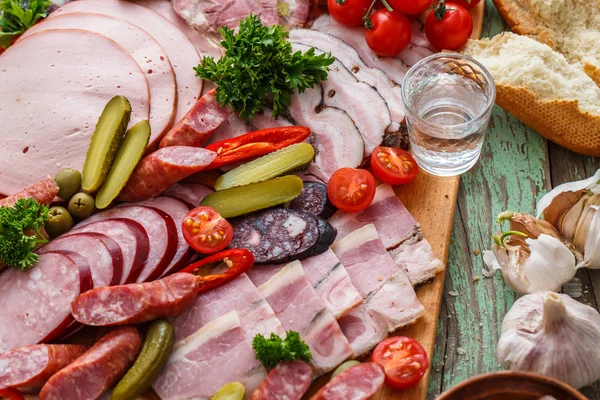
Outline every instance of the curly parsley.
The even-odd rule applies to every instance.
[[[304,52],[293,52],[291,44],[287,39],[288,34],[280,25],[264,26],[258,16],[250,15],[240,23],[238,33],[223,26],[219,31],[224,40],[220,43],[225,49],[225,55],[216,62],[213,57],[204,57],[199,65],[193,69],[199,77],[215,82],[217,86],[217,101],[223,106],[230,106],[244,120],[251,119],[255,113],[262,111],[266,100],[273,103],[273,118],[285,112],[291,104],[291,97],[294,91],[302,92],[327,79],[327,74],[334,58],[327,54],[315,55],[314,48]]]
[[[272,369],[278,364],[283,361],[294,361],[299,359],[306,362],[310,361],[312,356],[308,346],[301,340],[298,332],[292,331],[288,331],[284,340],[273,332],[269,339],[258,333],[253,339],[252,346],[258,360],[268,369]]]

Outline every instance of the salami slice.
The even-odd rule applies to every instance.
[[[0,274],[0,311],[0,353],[20,347],[36,344],[44,340],[51,340],[57,337],[60,333],[58,328],[64,325],[66,321],[71,321],[70,306],[72,301],[83,291],[89,289],[81,286],[89,282],[80,272],[80,266],[66,255],[50,252],[45,254],[40,254],[38,263],[31,268],[24,271],[11,268],[6,270]]]
[[[80,226],[68,232],[67,236],[84,232],[90,232],[103,234],[114,240],[120,246],[123,256],[123,268],[121,278],[119,284],[134,283],[144,268],[149,252],[149,240],[146,232],[142,225],[133,220],[121,218],[116,219],[112,219],[97,221],[84,226]]]
[[[74,229],[84,226],[94,222],[109,219],[121,218],[138,222],[145,230],[149,240],[149,253],[144,267],[137,278],[136,282],[142,282],[156,279],[161,276],[172,260],[176,252],[177,242],[177,229],[173,220],[167,213],[159,209],[150,207],[130,205],[126,207],[119,207],[104,211],[96,214],[79,223]]]
[[[311,398],[311,400],[369,400],[383,385],[385,376],[383,370],[378,364],[370,363],[363,363],[347,370],[338,375],[321,388],[318,393]]]
[[[173,197],[184,201],[191,204],[195,207],[199,205],[202,199],[214,191],[210,188],[206,186],[200,184],[190,183],[178,183],[168,189],[162,193],[163,195]]]
[[[123,376],[136,358],[141,348],[142,339],[138,331],[132,327],[123,327],[112,331],[106,335],[80,357],[51,377],[41,390],[39,396],[40,400],[68,400],[97,399]]]
[[[58,194],[58,186],[53,178],[47,178],[22,191],[7,197],[0,200],[0,207],[11,207],[20,199],[35,198],[39,203],[47,205],[51,203]]]
[[[216,153],[205,149],[185,146],[173,146],[160,149],[143,158],[134,171],[129,180],[119,195],[119,200],[126,201],[137,201],[149,199],[158,195],[184,178],[207,167],[216,158]]]
[[[303,396],[309,388],[312,380],[312,369],[307,363],[299,360],[291,362],[284,362],[277,365],[268,375],[250,398],[250,400],[268,400],[272,399],[301,400]]]
[[[51,345],[41,344],[22,347],[4,353],[0,355],[0,387],[12,387],[27,391],[41,388],[47,381],[54,374],[71,363],[85,352],[89,347],[81,345]]]
[[[61,250],[74,252],[85,258],[91,269],[94,287],[99,287],[118,284],[121,278],[123,265],[123,258],[121,249],[117,243],[109,237],[105,235],[96,233],[81,233],[58,237],[36,251],[40,254]]]

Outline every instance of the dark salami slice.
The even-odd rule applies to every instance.
[[[0,353],[20,347],[36,344],[57,330],[70,315],[70,303],[81,293],[81,283],[79,267],[75,262],[65,255],[56,253],[47,253],[39,255],[39,261],[33,267],[23,271],[12,268],[6,270],[0,274],[0,327]]]
[[[122,218],[135,221],[142,225],[148,235],[149,241],[149,249],[148,258],[144,267],[136,281],[142,282],[159,278],[170,264],[175,254],[178,240],[177,235],[177,229],[173,220],[170,215],[160,209],[142,206],[130,205],[126,207],[118,207],[98,213],[88,218],[77,225],[74,229],[87,225],[94,222],[107,219]]]
[[[161,194],[168,196],[176,198],[184,201],[191,204],[195,207],[199,205],[203,198],[215,191],[210,188],[201,184],[191,183],[178,183],[168,189]]]
[[[298,360],[291,362],[283,362],[279,364],[273,369],[270,372],[250,398],[250,400],[269,400],[274,399],[301,400],[303,396],[309,388],[312,380],[312,369],[307,363]]]
[[[47,381],[54,374],[71,363],[88,349],[88,346],[78,345],[53,345],[40,344],[22,347],[4,353],[0,355],[0,387],[11,387],[18,388],[25,391],[29,391],[41,388]]]
[[[312,215],[327,219],[333,215],[337,210],[329,200],[327,193],[327,186],[320,182],[304,181],[303,189],[300,195],[290,202],[289,207],[288,208],[306,212]]]
[[[289,261],[308,257],[310,249],[316,244],[319,237],[319,231],[317,219],[309,214],[299,211],[281,208],[276,208],[263,211],[259,213],[239,218],[231,221],[234,229],[234,235],[229,248],[245,248],[252,252],[255,258],[255,263],[263,264],[268,263],[284,263]]]
[[[385,376],[382,368],[374,363],[369,362],[360,364],[345,371],[333,378],[314,395],[310,400],[369,400],[383,385]]]
[[[39,396],[40,400],[68,400],[97,399],[123,376],[136,358],[141,348],[142,339],[138,331],[132,327],[123,327],[114,330],[107,334],[86,352],[72,363],[51,377],[41,390]]]
[[[122,273],[122,251],[116,242],[105,235],[94,233],[78,233],[68,236],[60,236],[36,251],[40,254],[61,250],[74,252],[85,258],[91,269],[94,287],[98,287],[119,284]]]
[[[173,317],[183,312],[194,302],[198,294],[199,281],[196,276],[188,273],[176,273],[160,280],[151,282],[94,289],[79,296],[73,301],[71,311],[76,320],[83,324],[95,326],[111,326],[141,323],[164,317]]]
[[[142,225],[135,221],[128,219],[121,218],[111,219],[98,221],[72,229],[66,235],[71,235],[83,232],[91,232],[103,234],[114,240],[120,246],[123,256],[123,272],[119,284],[134,283],[144,268],[149,252],[149,240],[146,232]]]

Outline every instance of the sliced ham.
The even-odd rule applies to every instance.
[[[434,278],[436,274],[444,269],[444,265],[434,254],[430,244],[423,236],[419,228],[413,236],[405,241],[399,246],[394,249],[389,251],[395,262],[405,271],[411,282],[414,286]]]
[[[285,400],[300,400],[309,388],[312,380],[312,370],[309,364],[299,360],[291,362],[282,362],[273,368],[250,398],[250,400],[268,400],[272,399]]]
[[[132,106],[132,123],[149,117],[149,92],[145,75],[129,53],[113,41],[96,33],[77,30],[51,30],[32,35],[18,42],[3,53],[0,59],[0,85],[3,94],[0,98],[0,119],[3,123],[0,150],[0,193],[9,195],[57,173],[62,168],[82,169],[91,136],[99,117],[107,102],[115,95],[122,95],[128,98]]]
[[[26,31],[22,38],[27,37],[38,32],[57,29],[78,29],[98,33],[114,41],[128,51],[138,64],[144,73],[148,83],[150,98],[150,115],[151,135],[149,145],[154,147],[172,125],[175,115],[176,99],[176,84],[173,69],[161,46],[145,31],[121,19],[99,14],[73,13],[46,20]]]
[[[194,207],[198,206],[204,197],[214,192],[214,190],[206,186],[200,184],[190,183],[178,183],[165,191],[161,195],[173,197],[183,201]]]
[[[149,253],[144,267],[137,278],[135,282],[143,282],[156,279],[160,277],[171,262],[176,252],[178,238],[177,237],[177,229],[173,220],[166,212],[155,208],[132,205],[128,207],[121,207],[115,208],[98,213],[77,224],[74,229],[84,226],[97,221],[112,219],[124,219],[136,221],[144,228],[149,239]]]
[[[231,311],[226,314],[222,314],[186,338],[175,343],[173,350],[164,368],[152,386],[155,391],[162,400],[196,399],[209,400],[221,387],[230,382],[241,382],[248,395],[253,393],[267,375],[266,371],[256,358],[250,341],[244,334],[243,324],[236,311]]]
[[[316,376],[322,375],[334,369],[352,355],[352,350],[346,338],[343,334],[334,316],[327,310],[304,273],[302,266],[298,260],[287,265],[266,282],[257,288],[268,302],[286,330],[297,331],[311,350],[312,357],[310,362]]]
[[[330,53],[336,57],[357,79],[368,84],[377,90],[385,100],[389,108],[392,119],[392,124],[387,131],[394,131],[399,129],[399,123],[404,120],[404,106],[401,97],[400,84],[393,81],[380,69],[367,66],[354,48],[343,41],[331,35],[311,29],[295,29],[290,31],[290,41],[314,47],[318,51]]]
[[[177,105],[175,117],[175,122],[179,121],[193,105],[199,97],[202,90],[202,81],[196,77],[193,68],[199,64],[200,57],[194,45],[178,28],[155,12],[149,9],[128,1],[116,0],[81,0],[68,3],[51,14],[48,18],[54,18],[64,14],[77,13],[96,13],[120,18],[144,30],[152,36],[162,47],[173,67],[175,74],[177,86]],[[89,50],[85,55],[89,55]]]
[[[81,270],[79,265],[66,255],[55,253],[41,254],[38,262],[33,267],[23,271],[12,268],[6,270],[0,274],[0,310],[0,353],[20,347],[36,344],[40,342],[56,339],[69,324],[72,320],[70,312],[70,304],[80,293],[91,288],[92,283],[89,271]]]
[[[364,304],[338,321],[346,334],[356,355],[362,355],[380,341],[382,333],[386,334],[415,321],[424,311],[405,272],[397,265],[388,253],[380,240],[375,225],[369,224],[338,241],[331,247],[346,268],[355,287],[361,294],[365,300]]]
[[[175,330],[176,340],[181,340],[191,335],[211,321],[233,310],[238,312],[244,328],[244,333],[250,342],[258,332],[268,338],[273,332],[281,336],[285,334],[284,329],[268,303],[253,284],[245,273],[229,283],[198,296],[194,304],[185,312],[172,320]]]
[[[365,148],[365,157],[369,157],[375,147],[381,145],[385,133],[392,123],[390,111],[386,102],[376,89],[368,84],[357,79],[340,61],[336,60],[331,66],[326,80],[321,83],[324,93],[322,105],[343,109],[354,122],[362,136]],[[294,51],[307,51],[312,47],[294,42],[292,46]],[[365,107],[366,103],[370,107]]]
[[[23,199],[33,198],[41,204],[48,205],[52,202],[57,195],[59,188],[53,178],[47,178],[19,192],[7,197],[0,199],[0,207],[13,207],[18,200]]]

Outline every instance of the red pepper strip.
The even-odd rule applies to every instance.
[[[252,253],[246,249],[230,249],[214,254],[188,266],[179,272],[191,273],[197,275],[200,269],[207,265],[223,261],[229,268],[223,273],[204,276],[199,276],[200,283],[198,293],[202,293],[225,284],[246,272],[254,265],[254,257]]]
[[[23,394],[18,390],[13,388],[0,388],[0,399],[15,400],[24,400],[25,398]]]
[[[264,129],[214,143],[205,148],[214,151],[218,154],[216,158],[206,169],[214,169],[221,166],[263,155],[299,142],[306,140],[310,134],[310,129],[302,126],[287,126]]]

